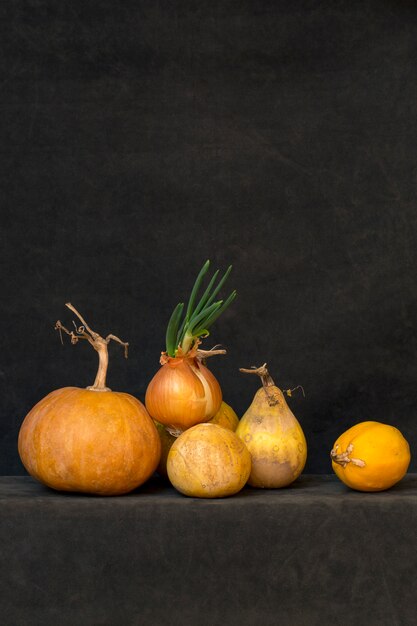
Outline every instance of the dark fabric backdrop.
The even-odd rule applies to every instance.
[[[16,451],[17,430],[30,407],[50,391],[61,386],[92,384],[97,357],[86,344],[62,347],[52,325],[58,318],[70,325],[72,317],[63,304],[70,299],[96,331],[116,334],[131,343],[130,360],[124,361],[120,347],[112,346],[109,386],[144,398],[146,385],[158,367],[159,352],[164,348],[165,325],[174,305],[186,297],[197,271],[206,257],[222,268],[234,263],[228,288],[237,287],[239,298],[214,328],[206,346],[221,342],[228,348],[228,356],[211,362],[228,402],[242,415],[258,385],[237,372],[239,367],[268,362],[277,383],[285,388],[302,384],[307,392],[288,401],[305,430],[309,445],[308,472],[330,472],[329,450],[336,437],[350,425],[368,418],[398,425],[415,450],[417,442],[417,292],[416,165],[417,3],[396,0],[194,1],[14,0],[0,3],[1,259],[0,473],[24,473]]]

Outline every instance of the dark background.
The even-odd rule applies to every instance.
[[[0,473],[24,473],[15,448],[18,430],[27,411],[48,392],[61,386],[92,384],[98,358],[86,344],[62,347],[53,326],[57,318],[70,325],[73,317],[63,304],[70,299],[96,331],[115,333],[132,344],[129,361],[124,360],[120,346],[112,346],[108,385],[143,398],[147,384],[158,367],[159,352],[164,348],[165,326],[174,305],[187,296],[197,271],[206,257],[222,268],[234,263],[228,289],[238,288],[238,299],[214,327],[205,347],[221,342],[228,348],[228,356],[210,362],[228,401],[242,415],[259,384],[239,373],[237,367],[268,362],[277,383],[284,388],[302,384],[307,392],[288,401],[306,432],[309,448],[308,472],[330,472],[329,450],[338,434],[358,421],[371,419],[398,425],[415,451],[417,443],[417,288],[416,283],[417,3],[402,1],[226,1],[13,1],[0,3],[1,313],[1,428]]]

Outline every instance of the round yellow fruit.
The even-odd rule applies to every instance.
[[[209,498],[230,496],[241,490],[246,483],[251,471],[251,456],[244,443],[231,431],[215,424],[202,423],[186,430],[180,435],[172,446],[168,455],[167,466],[168,477],[175,488],[185,495],[194,497]]]
[[[207,422],[209,423],[218,425],[233,431],[235,431],[239,423],[239,419],[232,407],[223,401],[222,402],[221,407],[214,417]]]
[[[409,444],[398,429],[389,425],[373,421],[367,421],[355,425],[342,434],[336,441],[331,452],[332,466],[334,471],[340,480],[353,489],[361,491],[381,491],[389,488],[401,480],[407,471],[411,459]]]
[[[169,433],[165,426],[154,419],[154,422],[161,440],[161,456],[160,461],[156,470],[161,477],[168,478],[167,467],[167,460],[169,451],[176,439],[176,437]],[[216,424],[230,430],[235,431],[239,422],[239,420],[236,414],[232,408],[223,401],[220,409],[216,414],[208,423]]]

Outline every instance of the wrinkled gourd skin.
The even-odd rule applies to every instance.
[[[411,459],[409,444],[398,429],[392,426],[373,421],[367,421],[355,425],[340,436],[336,441],[332,449],[339,453],[346,453],[349,447],[348,455],[353,461],[348,462],[344,467],[332,460],[332,467],[339,479],[352,489],[370,492],[388,489],[401,480],[406,473]],[[361,464],[354,464],[357,459]]]
[[[164,425],[155,420],[154,422],[161,440],[161,457],[157,469],[158,474],[168,480],[167,465],[167,460],[169,451],[176,440],[176,437],[169,433]],[[224,428],[235,431],[238,424],[239,420],[234,410],[227,404],[223,401],[219,410],[213,418],[207,423],[216,424]]]
[[[169,479],[175,488],[185,495],[194,497],[211,498],[230,496],[241,490],[246,483],[251,469],[251,456],[246,446],[236,435],[233,431],[214,424],[203,423],[195,426],[183,432],[172,446],[168,455],[167,468]]]
[[[235,433],[244,441],[252,456],[252,469],[248,482],[252,487],[271,488],[278,488],[288,486],[300,475],[305,466],[307,455],[307,443],[303,432],[299,423],[289,408],[280,389],[275,386],[270,386],[267,393],[263,387],[258,390],[251,405],[241,419]],[[268,397],[272,398],[273,406],[268,401]]]
[[[44,484],[56,490],[90,493],[100,495],[119,495],[131,491],[142,484],[152,475],[159,461],[161,450],[160,440],[154,424],[144,407],[137,399],[127,393],[107,391],[100,392],[72,387],[66,387],[52,392],[33,407],[26,417],[20,430],[18,445],[20,457],[28,473]]]

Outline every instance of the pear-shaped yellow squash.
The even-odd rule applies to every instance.
[[[241,369],[242,372],[258,374],[261,378],[263,387],[256,392],[252,403],[241,419],[235,432],[245,443],[252,457],[252,468],[248,482],[252,487],[271,488],[278,488],[290,485],[301,473],[305,466],[307,455],[307,443],[303,432],[299,423],[289,408],[282,392],[274,383],[264,363],[262,367],[250,370]]]

